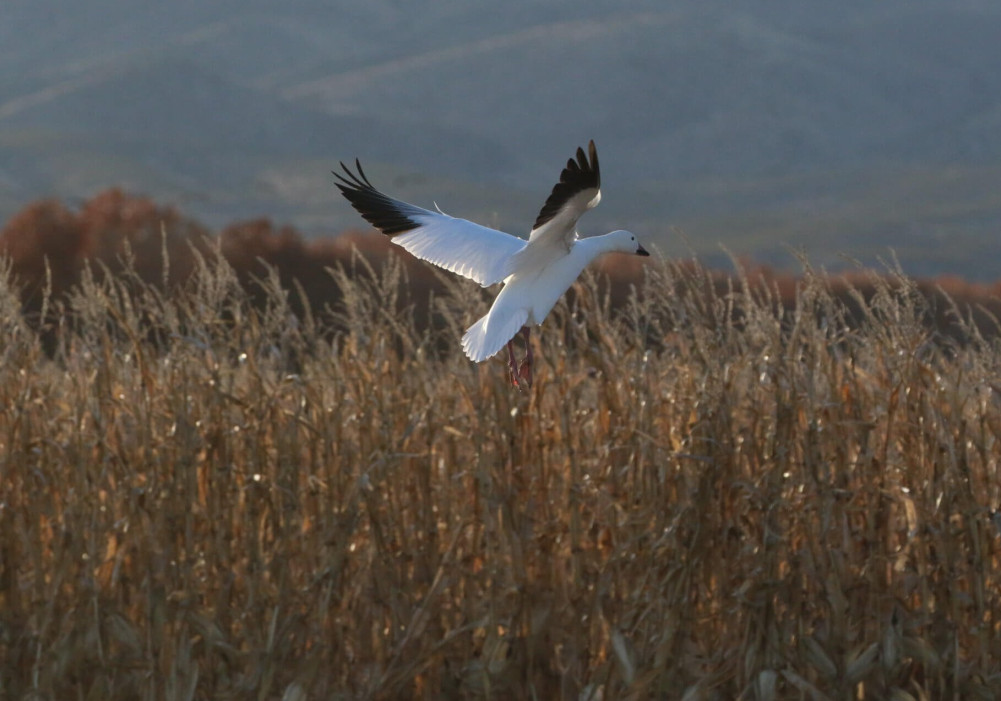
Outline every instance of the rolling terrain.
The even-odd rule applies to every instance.
[[[393,193],[521,232],[531,221],[561,164],[578,144],[597,139],[605,177],[604,204],[584,224],[586,232],[625,225],[643,232],[667,254],[718,254],[719,246],[771,264],[790,265],[787,247],[804,249],[816,263],[837,267],[843,255],[870,263],[894,248],[908,272],[920,275],[951,273],[986,281],[999,275],[980,253],[1001,227],[1001,71],[1001,10],[989,1],[846,3],[807,10],[789,1],[738,8],[724,2],[630,3],[515,2],[495,7],[443,1],[418,10],[401,3],[215,2],[166,8],[103,0],[83,5],[53,1],[5,3],[0,19],[0,220],[41,195],[78,201],[113,185],[174,202],[215,227],[244,216],[267,215],[313,233],[336,233],[356,221],[331,190],[328,172],[340,160],[360,156]]]

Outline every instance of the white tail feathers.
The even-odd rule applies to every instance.
[[[528,317],[528,311],[520,308],[507,318],[492,318],[493,310],[473,324],[466,332],[462,339],[462,347],[467,356],[474,362],[481,362],[490,358],[502,349],[506,343],[514,337],[525,323]]]

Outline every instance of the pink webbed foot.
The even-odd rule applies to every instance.
[[[530,341],[530,331],[528,327],[523,327],[522,331],[526,344],[526,355],[520,364],[517,362],[513,345],[513,339],[507,343],[509,362],[509,368],[512,384],[522,390],[527,388],[531,388],[533,381],[533,370],[534,358]]]

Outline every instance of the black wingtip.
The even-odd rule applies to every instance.
[[[385,234],[390,236],[418,228],[421,224],[408,217],[405,210],[412,207],[387,196],[375,188],[368,179],[361,165],[360,160],[355,158],[356,171],[354,172],[342,162],[339,163],[344,173],[331,171],[338,181],[335,185],[358,213],[367,221]]]
[[[353,190],[371,188],[371,184],[359,179],[343,161],[340,161],[339,164],[344,174],[331,170],[332,173],[339,182],[334,184],[343,192],[347,189]]]
[[[539,228],[554,218],[567,201],[580,192],[592,188],[596,190],[600,190],[600,172],[595,143],[593,139],[589,141],[587,154],[580,146],[576,152],[576,161],[572,158],[568,160],[566,166],[561,173],[560,180],[554,187],[536,220],[533,229]]]

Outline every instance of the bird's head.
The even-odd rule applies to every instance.
[[[650,256],[649,252],[642,247],[633,233],[625,230],[619,230],[609,233],[607,236],[611,245],[610,250],[620,252],[633,254],[643,256]]]

